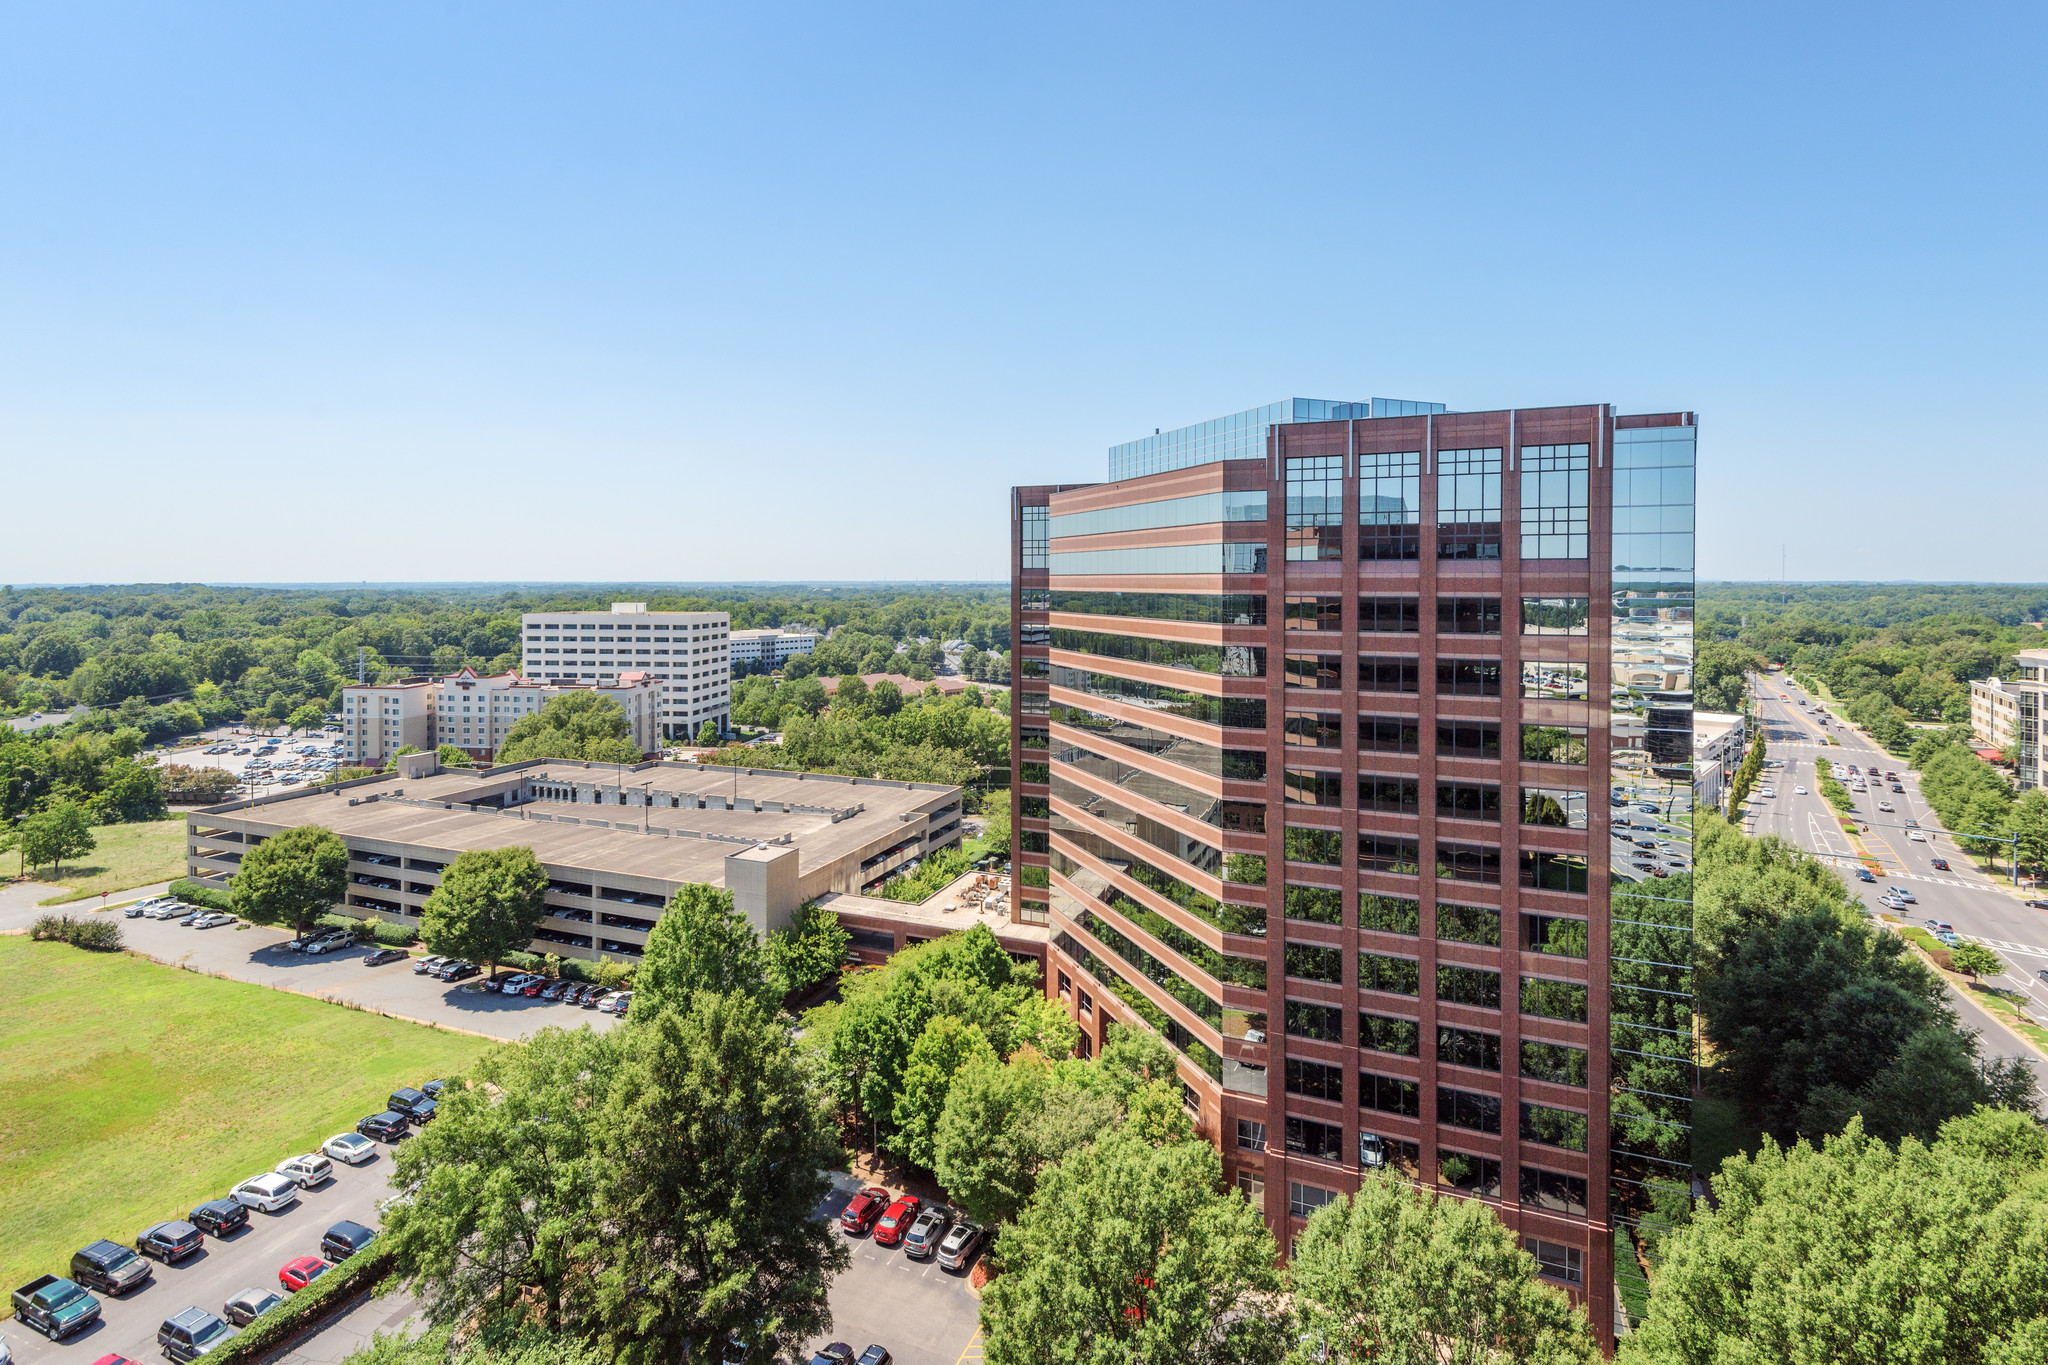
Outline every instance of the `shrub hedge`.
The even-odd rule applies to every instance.
[[[206,887],[193,880],[183,878],[170,882],[167,894],[186,903],[222,911],[232,910],[230,895],[224,890]]]
[[[209,1357],[209,1365],[229,1365],[233,1362],[258,1360],[319,1319],[325,1309],[366,1285],[373,1284],[389,1270],[395,1257],[374,1240],[370,1246],[341,1262],[307,1288],[291,1295],[286,1303],[261,1316]]]
[[[60,941],[90,951],[120,951],[124,945],[119,922],[105,919],[74,918],[70,916],[43,915],[35,921],[31,930],[32,939],[43,941]]]

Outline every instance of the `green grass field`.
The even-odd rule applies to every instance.
[[[0,938],[0,1096],[0,1285],[15,1286],[43,1272],[62,1273],[72,1251],[99,1236],[128,1242],[149,1223],[172,1217],[352,1125],[398,1086],[458,1072],[491,1044],[486,1040],[411,1024],[249,984],[208,977],[123,954],[98,954],[14,935]]]
[[[101,891],[114,892],[185,876],[186,866],[186,823],[182,816],[173,820],[94,827],[97,849],[63,865],[61,876],[47,866],[29,871],[33,880],[71,888],[67,893],[44,900],[45,905],[97,897]]]

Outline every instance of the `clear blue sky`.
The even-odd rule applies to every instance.
[[[1433,398],[1461,408],[1609,401],[1628,411],[1693,408],[1702,414],[1701,576],[1724,577],[1797,577],[2048,578],[2037,522],[2048,486],[2040,423],[2044,365],[2043,11],[2028,6],[1012,6],[515,5],[10,5],[0,73],[0,581],[949,578],[1002,576],[1009,484],[1100,479],[1110,443],[1288,396]]]

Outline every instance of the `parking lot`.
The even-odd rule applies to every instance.
[[[613,1015],[529,998],[482,992],[476,979],[451,984],[414,973],[410,960],[373,967],[364,965],[371,948],[347,948],[316,957],[293,953],[284,947],[294,936],[287,930],[257,926],[192,929],[171,921],[119,918],[127,946],[165,964],[186,966],[265,986],[295,991],[375,1010],[395,1017],[463,1029],[514,1042],[548,1026],[610,1028],[618,1022]],[[119,910],[98,913],[120,917]]]
[[[161,1360],[155,1333],[165,1319],[192,1305],[219,1316],[226,1300],[245,1289],[278,1290],[278,1269],[295,1257],[318,1254],[321,1237],[333,1223],[345,1219],[378,1227],[377,1202],[388,1196],[389,1150],[380,1146],[377,1157],[356,1168],[334,1161],[332,1178],[321,1187],[303,1191],[297,1202],[271,1214],[251,1209],[248,1224],[223,1239],[208,1237],[202,1250],[173,1265],[153,1264],[153,1278],[119,1298],[94,1292],[101,1305],[101,1319],[87,1330],[54,1344],[13,1318],[0,1325],[0,1333],[22,1365],[43,1361],[90,1362],[112,1353],[138,1360]],[[79,1247],[101,1237],[131,1246],[141,1228],[80,1228]],[[50,1273],[65,1274],[66,1265],[48,1267]],[[295,1153],[279,1152],[280,1162]]]
[[[210,738],[205,745],[165,752],[164,761],[198,769],[219,769],[248,784],[239,796],[272,795],[322,781],[341,761],[341,737],[336,733],[318,732],[288,736],[230,735]],[[310,755],[300,751],[309,747],[316,751]],[[287,765],[296,765],[294,771],[286,774]]]
[[[831,1340],[849,1343],[857,1355],[867,1344],[879,1344],[891,1351],[895,1365],[959,1365],[978,1327],[979,1295],[969,1286],[970,1265],[958,1273],[940,1269],[935,1258],[921,1262],[904,1255],[899,1247],[876,1245],[869,1233],[851,1237],[836,1231],[852,1252],[851,1266],[834,1281],[828,1296],[835,1323],[829,1335],[809,1344],[811,1351]],[[837,1230],[837,1217],[861,1187],[861,1182],[843,1173],[833,1173],[834,1191],[821,1209]]]

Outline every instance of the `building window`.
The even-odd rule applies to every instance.
[[[1289,458],[1286,463],[1286,560],[1291,561],[1340,560],[1344,457],[1340,456]]]
[[[1436,994],[1438,1001],[1484,1009],[1499,1009],[1501,1002],[1501,974],[1492,970],[1441,963],[1437,966]]]
[[[1582,959],[1588,956],[1589,930],[1585,921],[1572,918],[1523,913],[1522,918],[1522,949],[1526,951]]]
[[[1285,741],[1289,746],[1312,748],[1341,749],[1341,720],[1338,714],[1289,710],[1285,717]],[[1189,742],[1175,737],[1176,744],[1184,745]]]
[[[1440,1025],[1437,1038],[1437,1059],[1440,1063],[1499,1073],[1502,1068],[1501,1040],[1500,1035]]]
[[[1286,803],[1310,806],[1334,807],[1341,806],[1344,798],[1344,782],[1342,773],[1307,769],[1287,768],[1284,774]]]
[[[1419,721],[1413,717],[1360,715],[1358,719],[1358,748],[1364,752],[1384,752],[1414,754],[1419,753]]]
[[[1026,570],[1048,568],[1048,508],[1042,505],[1021,507],[1021,567]]]
[[[1411,1181],[1419,1180],[1421,1172],[1419,1143],[1361,1131],[1359,1137],[1359,1165],[1366,1169],[1390,1169]]]
[[[1371,953],[1359,953],[1358,988],[1419,998],[1420,990],[1420,962],[1414,959]]]
[[[1263,1208],[1263,1179],[1258,1173],[1241,1168],[1236,1175],[1236,1186],[1254,1208]]]
[[[1587,559],[1590,452],[1589,444],[1521,446],[1518,463],[1521,477],[1521,553],[1523,559]]]
[[[1587,1022],[1588,988],[1586,984],[1552,979],[1523,976],[1520,980],[1519,1012],[1525,1015],[1578,1023]],[[1498,974],[1488,974],[1494,977],[1495,1006],[1498,1005]]]
[[[1587,855],[1525,850],[1519,854],[1519,883],[1521,887],[1585,895],[1588,889],[1588,860]]]
[[[1521,806],[1520,823],[1527,826],[1578,829],[1587,828],[1587,793],[1575,790],[1532,787],[1522,787],[1521,792]]]
[[[1436,785],[1436,809],[1439,818],[1499,823],[1500,818],[1500,787],[1488,784],[1439,781]]]
[[[1361,833],[1358,845],[1358,863],[1361,870],[1414,876],[1419,874],[1419,840]]]
[[[1359,598],[1359,631],[1363,633],[1418,633],[1420,628],[1419,600],[1414,597],[1388,597],[1373,596]]]
[[[1500,726],[1488,723],[1438,721],[1436,728],[1436,751],[1439,756],[1497,761],[1500,757]]]
[[[1342,1043],[1341,1026],[1342,1011],[1334,1006],[1298,1001],[1287,1001],[1284,1006],[1283,1029],[1286,1034],[1315,1041]]]
[[[1338,1193],[1330,1190],[1290,1181],[1289,1186],[1290,1215],[1297,1217],[1308,1218],[1318,1209],[1335,1201]]]
[[[1496,847],[1439,841],[1436,846],[1436,875],[1438,879],[1498,886],[1500,882],[1500,850]]]
[[[1285,945],[1283,960],[1286,975],[1293,978],[1342,985],[1343,952],[1337,948],[1289,942]]]
[[[1284,888],[1283,902],[1285,918],[1332,925],[1341,925],[1341,890],[1334,888],[1294,885],[1290,884]]]
[[[1415,1118],[1419,1118],[1419,1082],[1383,1076],[1361,1071],[1359,1077],[1359,1107]]]
[[[1583,663],[1544,661],[1526,661],[1522,664],[1521,697],[1550,700],[1586,700],[1588,695],[1589,668]]]
[[[1420,913],[1418,900],[1367,893],[1360,893],[1358,905],[1358,926],[1362,929],[1408,936],[1419,936]]]
[[[1577,1286],[1583,1282],[1582,1253],[1580,1248],[1562,1245],[1531,1236],[1524,1239],[1524,1249],[1537,1260],[1541,1276]]]
[[[1284,1086],[1286,1093],[1338,1103],[1343,1101],[1343,1070],[1338,1067],[1301,1059],[1287,1058],[1284,1068]]]
[[[1084,1016],[1092,1015],[1092,999],[1086,991],[1080,991],[1078,995],[1078,1011]]]
[[[1583,1088],[1588,1085],[1588,1055],[1584,1050],[1559,1044],[1525,1040],[1520,1043],[1520,1073],[1524,1078]]]
[[[1071,980],[1067,973],[1062,970],[1057,973],[1057,994],[1062,999],[1069,998],[1071,990]]]
[[[1502,452],[1500,448],[1441,450],[1437,460],[1438,558],[1496,560],[1501,557]]]
[[[1359,774],[1358,783],[1359,810],[1406,815],[1419,814],[1419,785],[1416,779],[1366,774]]]
[[[1240,1118],[1236,1120],[1237,1146],[1241,1150],[1263,1151],[1265,1144],[1265,1124],[1261,1121]]]
[[[1342,831],[1289,826],[1284,831],[1284,852],[1287,860],[1332,866],[1341,864]]]
[[[1359,1016],[1359,1048],[1410,1057],[1419,1057],[1420,1024],[1415,1020],[1360,1011]]]
[[[1498,1096],[1465,1091],[1439,1085],[1437,1089],[1437,1121],[1442,1124],[1494,1135],[1501,1133],[1501,1101]]]
[[[1437,602],[1437,625],[1439,634],[1497,636],[1502,633],[1501,606],[1500,599],[1491,597],[1440,597]]]
[[[1307,654],[1287,653],[1285,657],[1285,685],[1290,688],[1328,690],[1341,688],[1340,655],[1331,654]]]
[[[1345,1149],[1342,1126],[1293,1117],[1285,1119],[1285,1146],[1290,1154],[1331,1161],[1345,1161]]]
[[[1360,535],[1359,556],[1361,560],[1417,560],[1420,552],[1420,452],[1397,452],[1359,455],[1359,513]]]
[[[1416,695],[1419,691],[1419,659],[1407,656],[1360,655],[1358,659],[1358,691]]]
[[[1586,766],[1588,759],[1588,727],[1579,726],[1525,725],[1521,725],[1521,757],[1524,762]]]
[[[1440,695],[1494,697],[1501,696],[1501,665],[1498,659],[1470,659],[1440,658],[1437,662],[1437,689]]]
[[[1287,596],[1285,600],[1285,628],[1289,630],[1318,631],[1336,631],[1341,629],[1341,598],[1334,596]]]
[[[1459,905],[1439,902],[1436,916],[1436,936],[1439,941],[1459,942],[1491,947],[1501,946],[1501,913],[1497,908]]]
[[[1501,1194],[1501,1164],[1498,1160],[1451,1150],[1438,1149],[1438,1184],[1464,1195],[1498,1199]]]

